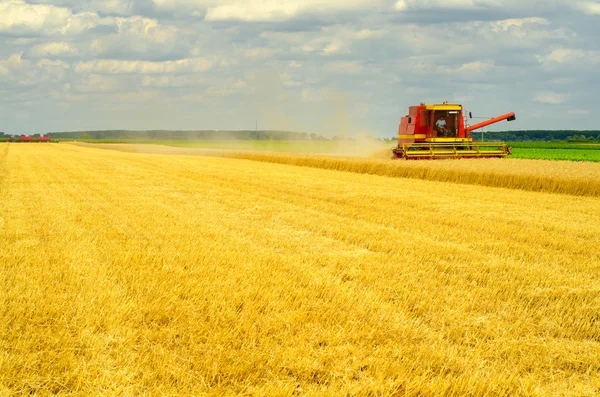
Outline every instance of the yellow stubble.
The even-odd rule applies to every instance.
[[[369,393],[411,395],[465,394],[592,395],[598,389],[600,282],[596,279],[600,261],[597,251],[600,220],[598,199],[350,173],[236,159],[134,154],[63,145],[12,144],[0,146],[2,220],[0,227],[1,332],[0,385],[7,393],[148,394],[267,394],[271,395]]]

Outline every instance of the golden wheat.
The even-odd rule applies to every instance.
[[[280,153],[246,152],[188,148],[176,148],[157,145],[92,145],[99,148],[144,153],[195,155],[215,156],[335,170],[393,177],[421,179],[435,181],[478,185],[583,196],[600,197],[600,163],[515,159],[478,159],[422,161],[389,160],[369,158]]]
[[[370,175],[235,159],[124,153],[65,145],[9,145],[6,153],[0,229],[0,394],[149,395],[387,395],[410,396],[465,395],[597,395],[600,389],[600,308],[599,199]]]
[[[321,155],[294,155],[274,153],[235,153],[221,152],[219,156],[312,167],[393,177],[412,178],[436,181],[499,187],[585,196],[600,196],[600,163],[584,163],[513,159],[476,159],[433,161],[396,161],[350,157],[340,157]]]

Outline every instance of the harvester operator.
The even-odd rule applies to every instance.
[[[444,116],[440,116],[440,118],[436,121],[435,126],[435,128],[437,132],[437,136],[445,137],[447,135],[447,131],[446,126],[447,124]]]

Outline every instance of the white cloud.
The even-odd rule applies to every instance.
[[[106,106],[94,106],[94,100],[139,110],[148,107],[164,109],[165,116],[178,121],[178,128],[236,128],[244,117],[254,121],[256,103],[251,98],[273,94],[275,104],[298,113],[298,128],[318,132],[325,127],[312,116],[322,109],[328,90],[346,91],[370,105],[363,121],[387,136],[400,108],[422,101],[456,100],[477,104],[480,114],[493,114],[508,101],[531,116],[509,127],[522,128],[594,128],[593,112],[566,120],[549,111],[551,104],[565,103],[564,110],[584,108],[593,100],[598,81],[596,69],[600,68],[600,51],[594,22],[600,0],[540,0],[536,2],[517,0],[349,0],[260,0],[0,0],[0,84],[3,96],[13,98],[0,108],[6,128],[49,129],[47,122],[33,118],[25,125],[12,120],[24,103],[35,101],[41,112],[50,112],[61,102],[79,110],[60,118],[52,128],[70,129],[85,117],[87,125],[103,128],[111,117]],[[188,112],[189,106],[164,107],[165,98],[183,105],[188,101],[201,101],[207,113],[188,123],[199,112]],[[130,119],[113,121],[113,128],[145,128]],[[253,79],[253,72],[267,69],[268,79]],[[278,79],[277,89],[264,89],[272,78]],[[143,92],[149,93],[143,104],[138,100]],[[235,111],[240,113],[239,117],[222,117]],[[202,20],[228,22],[211,23]]]
[[[212,5],[218,4],[218,0],[157,0],[153,0],[152,2],[155,8],[161,10],[166,10],[173,11],[179,9],[202,9]]]
[[[536,2],[523,1],[519,0],[398,0],[395,4],[394,9],[399,12],[418,11],[434,11],[437,9],[472,11],[476,10],[493,12],[497,10],[508,11],[533,11],[538,12],[552,8],[563,12],[568,11],[576,11],[583,12],[590,15],[600,15],[600,4],[598,1],[582,0],[540,0]]]
[[[32,86],[44,82],[58,83],[66,77],[68,68],[69,70],[71,65],[61,60],[43,58],[35,62],[24,58],[21,53],[11,55],[7,60],[0,60],[0,79],[15,84],[22,86]],[[37,90],[34,92],[39,95],[42,92]]]
[[[109,77],[96,74],[92,74],[87,76],[76,86],[76,90],[80,92],[92,93],[103,92],[111,92],[118,91],[120,87],[119,86],[118,80],[113,77]]]
[[[69,64],[63,61],[59,60],[41,59],[36,63],[36,67],[41,70],[46,74],[45,78],[50,78],[55,81],[60,81],[66,78],[66,71],[70,68]]]
[[[581,50],[575,49],[567,49],[561,48],[553,51],[545,56],[538,57],[544,63],[548,62],[563,63],[571,61],[580,59],[585,56],[585,52]]]
[[[75,55],[77,51],[70,43],[64,42],[49,42],[47,43],[39,44],[31,48],[26,52],[27,56],[37,58],[51,57],[62,56],[70,56]]]
[[[238,95],[248,91],[248,85],[244,80],[232,78],[225,79],[217,82],[213,79],[199,78],[195,75],[171,75],[167,76],[144,76],[142,84],[145,87],[163,88],[168,87],[194,87],[193,93],[190,93],[187,97],[190,99],[198,95],[204,98],[209,97],[224,97],[236,94]]]
[[[567,95],[549,91],[539,92],[534,98],[534,101],[545,104],[550,104],[555,105],[562,104],[566,101]]]
[[[68,36],[72,36],[80,34],[87,30],[91,29],[99,25],[107,22],[106,20],[102,20],[97,14],[89,12],[85,12],[72,15],[66,22],[64,26],[60,30],[60,34]]]
[[[134,1],[132,0],[94,0],[91,5],[94,9],[103,13],[114,14],[118,14],[122,15],[130,13],[132,9]]]
[[[323,53],[327,55],[341,54],[350,52],[349,44],[347,41],[339,39],[332,39],[323,49]]]
[[[100,35],[91,42],[90,48],[97,56],[111,58],[135,57],[142,54],[146,57],[151,56],[160,56],[164,54],[168,54],[178,48],[178,29],[174,26],[167,26],[159,24],[157,20],[137,16],[125,18],[122,17],[112,18],[105,23],[115,26],[118,32],[106,35]]]
[[[244,54],[247,58],[260,59],[268,58],[281,51],[279,49],[275,48],[255,47],[257,48],[252,48],[244,50]]]
[[[113,15],[130,15],[134,8],[134,4],[136,1],[140,2],[140,0],[26,0],[27,2],[40,4],[45,4],[57,6],[85,12],[99,13]]]
[[[308,53],[318,53],[330,56],[342,54],[351,54],[353,43],[363,40],[382,38],[387,33],[381,29],[374,30],[370,29],[352,29],[342,25],[324,26],[320,31],[310,32],[262,32],[261,37],[278,44],[279,48],[285,45],[290,45],[293,49]]]
[[[29,62],[22,59],[22,54],[19,53],[11,55],[8,59],[4,60],[0,60],[0,75],[8,76],[14,73],[22,70],[28,67]]]
[[[591,64],[600,63],[600,51],[585,51],[580,49],[566,48],[559,48],[545,55],[540,55],[536,56],[539,62],[545,65],[554,66],[561,64],[571,64],[583,62],[587,64]]]
[[[362,66],[359,61],[336,61],[332,62],[329,62],[324,65],[324,71],[331,74],[355,75],[360,73],[362,70]]]
[[[134,73],[149,74],[172,73],[185,73],[202,72],[207,70],[212,66],[212,62],[204,58],[191,58],[172,61],[157,62],[145,61],[105,60],[97,60],[82,62],[78,63],[75,68],[76,72],[81,73],[121,74]]]
[[[141,37],[148,37],[153,41],[160,43],[166,43],[174,38],[174,34],[177,30],[177,28],[173,26],[168,26],[160,25],[157,20],[149,18],[134,16],[135,17],[123,18],[116,18],[115,23],[120,33],[125,33]]]
[[[67,63],[61,60],[52,60],[44,58],[44,59],[39,60],[35,65],[39,68],[52,68],[69,69],[70,65]]]
[[[459,0],[458,0],[398,0],[395,5],[395,9],[398,11],[404,11],[412,9],[442,8],[458,9],[471,8],[481,4],[496,3],[492,1]]]
[[[474,62],[469,62],[462,65],[458,68],[455,71],[459,73],[473,74],[474,73],[485,73],[491,71],[495,66],[494,62],[490,61],[472,61]]]
[[[29,4],[19,0],[8,0],[0,3],[0,32],[5,32],[15,34],[26,34],[51,35],[58,34],[71,35],[78,34],[85,30],[96,26],[99,19],[98,15],[94,13],[87,13],[73,14],[69,8],[43,4]]]
[[[355,38],[360,39],[364,39],[379,38],[383,36],[384,36],[385,32],[383,29],[378,29],[374,30],[370,29],[362,29],[354,34]]]
[[[588,1],[581,3],[580,7],[586,14],[593,15],[600,15],[600,3],[591,1]]]
[[[303,15],[354,11],[367,9],[375,5],[371,0],[330,0],[326,1],[320,0],[226,0],[201,1],[183,0],[153,0],[154,6],[158,9],[175,11],[182,8],[186,8],[200,12],[205,12],[205,19],[209,21],[220,21],[235,20],[252,22],[257,21],[284,21]]]
[[[144,76],[142,81],[142,85],[149,87],[151,86],[156,87],[186,87],[197,86],[205,83],[204,79],[199,79],[197,75],[170,75],[148,76]]]
[[[534,17],[527,18],[516,18],[493,21],[476,21],[459,25],[459,30],[471,33],[471,34],[485,37],[486,39],[496,41],[501,40],[513,45],[526,46],[530,45],[535,46],[537,42],[545,41],[552,38],[557,39],[568,39],[570,34],[565,28],[551,26],[550,21],[544,18]]]
[[[550,23],[547,19],[538,17],[531,17],[527,18],[515,18],[496,21],[491,23],[491,29],[494,31],[507,31],[514,28],[521,28],[525,25],[529,24],[542,25],[549,25]]]
[[[17,31],[26,33],[56,31],[63,27],[71,16],[70,9],[45,5],[32,5],[19,0],[9,0],[4,2],[0,3],[0,31],[7,32]]]

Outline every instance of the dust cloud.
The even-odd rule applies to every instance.
[[[374,138],[374,134],[360,127],[360,118],[366,107],[358,112],[353,106],[353,98],[350,92],[332,88],[311,88],[297,85],[289,75],[272,70],[256,73],[251,80],[253,85],[255,111],[258,122],[258,130],[305,131],[318,141],[322,137],[329,139],[321,142],[322,154],[339,155],[359,157],[367,157],[390,158],[392,145]],[[288,148],[288,152],[301,153],[306,152],[306,142],[298,142],[295,149],[292,142]]]

